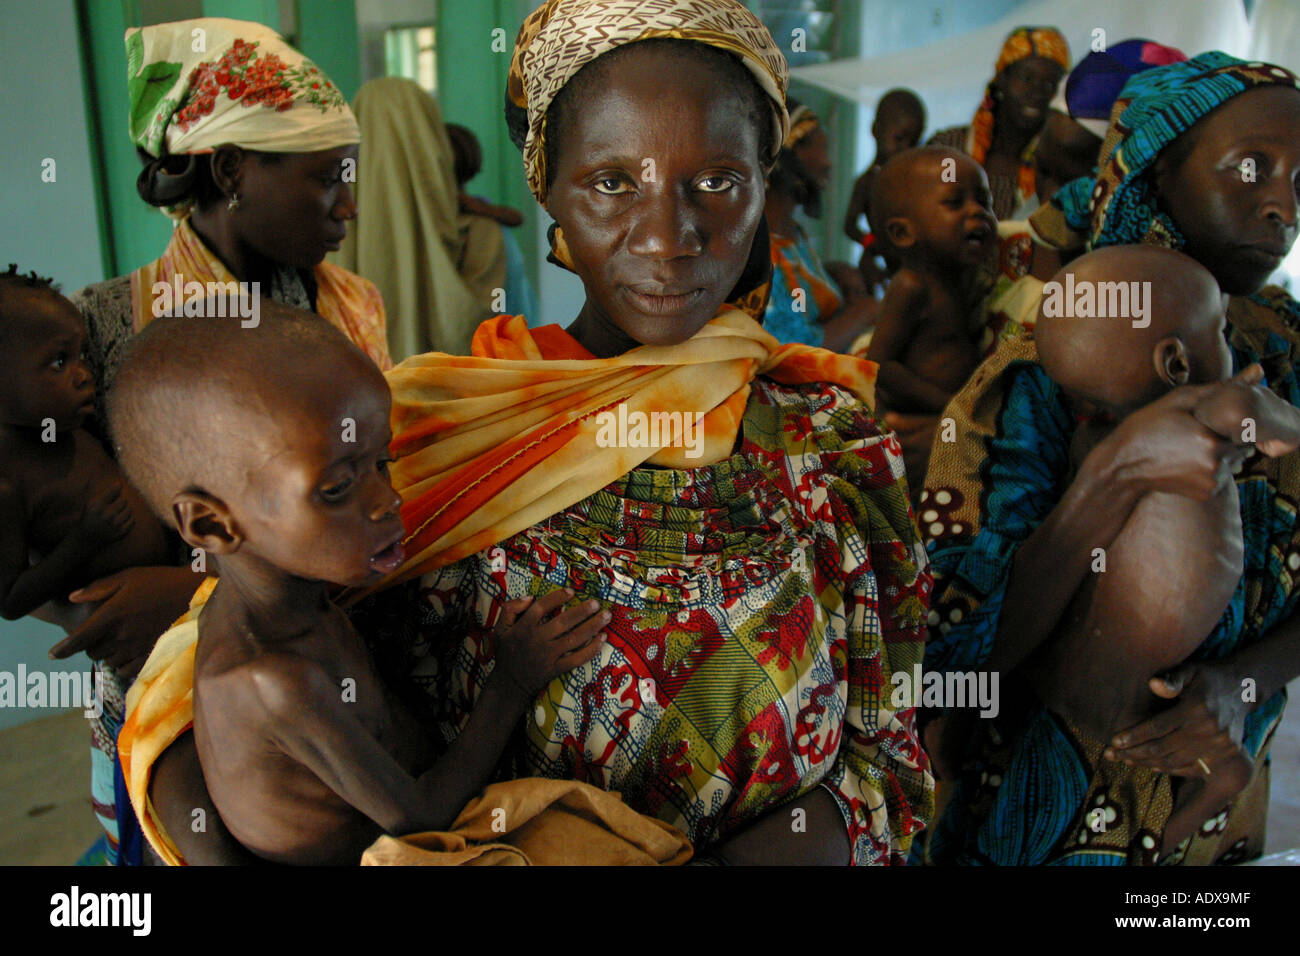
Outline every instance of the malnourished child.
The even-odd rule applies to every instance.
[[[215,557],[220,580],[199,617],[193,673],[194,738],[209,794],[232,836],[257,856],[274,862],[304,864],[356,863],[379,835],[444,829],[488,781],[520,716],[547,681],[596,655],[608,617],[593,600],[564,610],[572,592],[557,590],[536,600],[511,602],[497,627],[496,665],[464,731],[435,762],[430,737],[383,687],[364,642],[328,595],[328,585],[371,585],[403,561],[400,500],[388,480],[390,390],[374,363],[320,317],[266,301],[254,329],[235,321],[158,318],[134,340],[110,395],[110,420],[124,466],[156,511],[174,523],[185,541]]]
[[[1226,463],[1217,486],[1200,499],[1156,490],[1138,501],[1118,537],[1094,553],[1092,570],[1073,597],[1052,637],[1022,667],[1043,703],[1095,738],[1106,739],[1153,716],[1163,703],[1147,686],[1153,677],[1186,661],[1216,628],[1243,574],[1243,540],[1237,488]],[[1035,335],[1040,363],[1080,419],[1069,451],[1074,468],[1129,415],[1181,385],[1209,385],[1231,375],[1231,357],[1224,334],[1224,302],[1213,276],[1196,261],[1177,251],[1151,246],[1117,246],[1090,253],[1063,269],[1045,288]],[[1266,404],[1268,418],[1245,421],[1232,393],[1216,390],[1199,399],[1194,391],[1185,392],[1189,410],[1225,447],[1225,460],[1242,460],[1254,443],[1266,454],[1279,455],[1300,445],[1300,412],[1278,399]],[[1188,779],[1176,791],[1175,809],[1165,830],[1164,851],[1170,851],[1201,822],[1217,813],[1248,781],[1252,763],[1239,753],[1235,760]],[[1077,315],[1084,295],[1090,295],[1089,318]],[[1061,297],[1061,289],[1074,289],[1074,297]],[[1242,389],[1253,387],[1241,376]]]

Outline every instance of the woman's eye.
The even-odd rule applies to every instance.
[[[700,181],[699,187],[703,192],[716,193],[726,191],[734,187],[735,183],[731,180],[725,177],[719,176],[711,176]]]
[[[594,184],[595,189],[602,194],[609,195],[618,195],[629,191],[626,182],[619,178],[606,177],[598,180]]]
[[[67,357],[66,353],[59,353],[52,361],[50,364],[53,369],[58,370],[62,370],[65,366],[67,362]]]
[[[328,501],[336,501],[345,497],[352,484],[351,480],[346,480],[341,482],[321,488],[320,493],[323,498]]]

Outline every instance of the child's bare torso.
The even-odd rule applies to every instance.
[[[408,772],[420,771],[432,761],[429,741],[402,707],[388,696],[374,668],[367,648],[341,610],[331,606],[318,625],[290,642],[281,642],[274,651],[262,650],[217,615],[201,617],[194,683],[194,732],[200,760],[211,797],[230,833],[249,850],[273,862],[315,865],[359,863],[362,852],[382,833],[380,827],[340,797],[314,773],[282,749],[269,725],[255,683],[268,664],[288,664],[289,673],[310,673],[338,688],[336,708],[347,709]],[[306,709],[290,718],[300,720],[309,738],[317,715]]]
[[[79,574],[68,580],[65,594],[105,576],[132,567],[174,563],[163,527],[139,493],[125,481],[119,468],[92,434],[83,429],[75,429],[46,444],[23,436],[7,439],[0,449],[4,475],[22,497],[25,525],[20,529],[3,529],[5,534],[23,533],[31,566],[47,556],[70,534],[76,534],[83,506],[109,483],[119,482],[134,519],[132,529],[122,538],[94,550]],[[78,605],[59,599],[46,602],[32,615],[70,630],[80,624],[94,608],[90,604]]]
[[[1243,573],[1243,537],[1236,483],[1230,482],[1206,502],[1171,493],[1149,492],[1140,499],[1117,538],[1092,560],[1095,571],[1087,576],[1069,604],[1054,635],[1025,666],[1026,674],[1043,702],[1094,737],[1105,740],[1155,714],[1162,702],[1148,688],[1149,679],[1184,662],[1207,638],[1221,618]],[[1099,438],[1081,427],[1071,452],[1076,466]]]
[[[915,331],[899,359],[902,364],[917,376],[950,393],[955,393],[963,387],[980,361],[980,353],[971,333],[971,316],[960,290],[925,276],[927,290],[921,315],[915,318]]]

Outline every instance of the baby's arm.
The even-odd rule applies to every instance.
[[[930,296],[924,281],[907,269],[898,271],[886,291],[866,358],[879,364],[877,384],[882,394],[882,403],[891,410],[940,413],[951,397],[949,393],[918,376],[900,361],[918,331],[918,326],[924,319]]]
[[[130,533],[134,520],[120,480],[107,483],[83,504],[78,523],[51,552],[35,565],[28,567],[29,556],[24,530],[27,524],[20,493],[9,482],[0,483],[0,528],[6,529],[0,544],[0,614],[9,621],[25,616],[55,598],[66,598],[71,587],[80,582],[74,580],[91,556],[104,546]]]
[[[871,185],[873,178],[871,167],[857,178],[853,187],[847,209],[843,226],[845,234],[855,243],[860,243],[865,235],[858,225],[859,216],[866,216]]]
[[[338,686],[317,664],[284,654],[269,659],[255,680],[277,743],[288,755],[303,764],[339,796],[391,834],[447,829],[467,803],[486,785],[518,721],[539,689],[552,679],[595,656],[603,641],[594,639],[609,617],[594,600],[545,618],[573,595],[571,591],[559,590],[537,600],[525,612],[520,602],[512,602],[508,623],[498,627],[497,665],[486,683],[464,730],[432,768],[414,779],[354,716],[338,707]]]

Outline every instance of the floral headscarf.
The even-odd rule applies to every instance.
[[[130,106],[129,130],[132,141],[151,156],[206,153],[225,143],[267,152],[313,152],[361,142],[359,128],[342,94],[313,62],[287,44],[278,34],[261,24],[221,18],[203,18],[129,29],[125,35]]]

